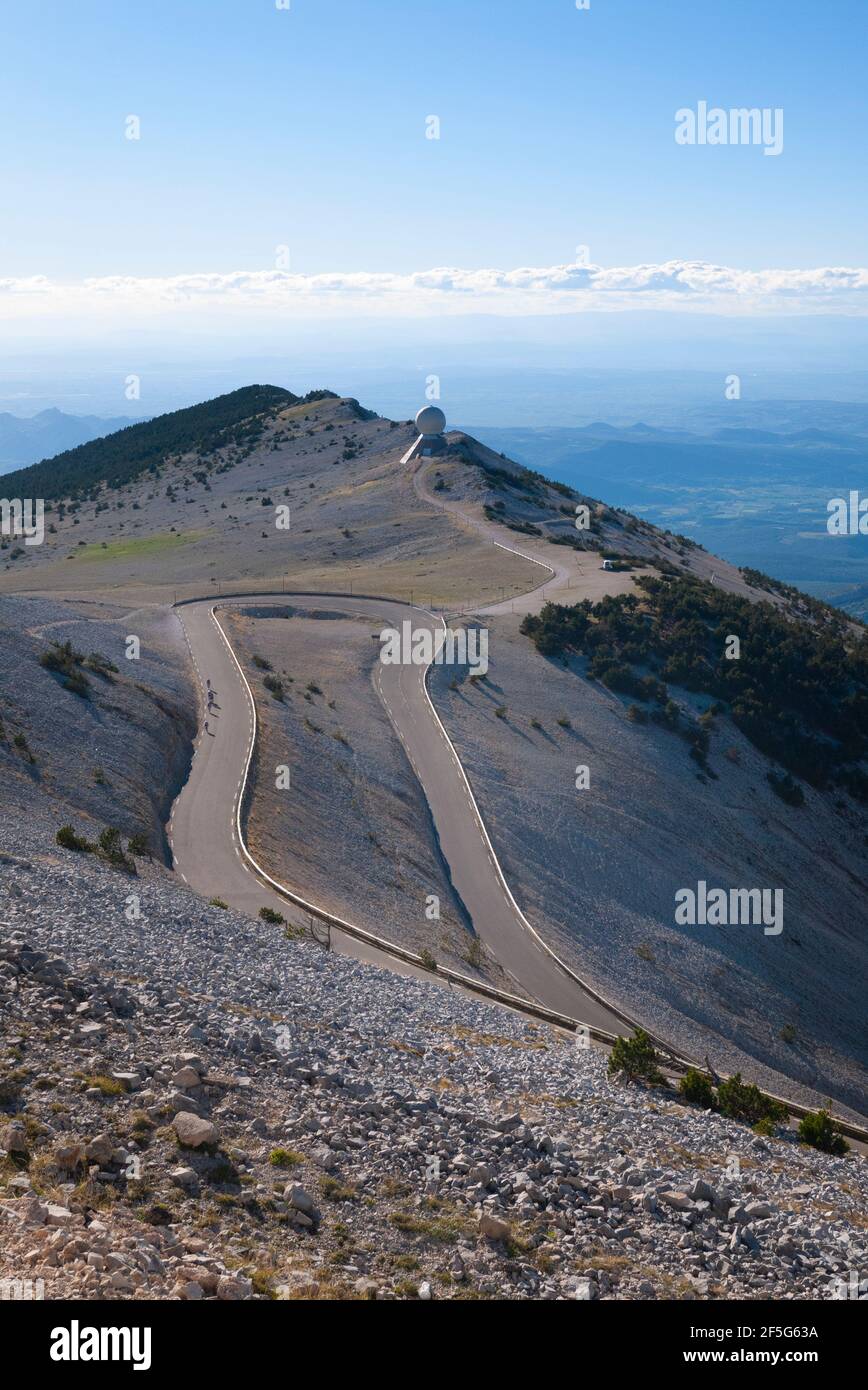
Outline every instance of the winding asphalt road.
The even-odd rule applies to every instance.
[[[373,683],[424,791],[456,892],[461,897],[480,940],[522,990],[540,1003],[575,1020],[611,1032],[623,1031],[623,1019],[590,993],[545,946],[516,903],[502,873],[461,763],[429,699],[424,666],[376,664]],[[169,830],[176,871],[194,891],[252,915],[269,905],[297,922],[305,918],[287,909],[286,899],[269,888],[261,868],[254,865],[243,842],[241,800],[255,732],[255,714],[251,692],[219,620],[221,611],[233,602],[208,599],[178,607],[200,683],[203,714],[190,776],[174,805]],[[427,625],[440,641],[443,621],[423,609],[390,600],[296,593],[284,595],[247,595],[236,604],[337,611],[365,619],[377,627],[397,627],[410,616],[415,629]],[[344,953],[405,973],[425,973],[348,934],[333,929],[332,946]],[[207,680],[216,692],[215,709],[206,712]]]
[[[188,644],[199,684],[200,716],[190,775],[174,803],[167,831],[175,869],[184,882],[203,897],[218,899],[234,909],[254,917],[265,906],[303,927],[309,919],[301,909],[288,904],[284,896],[273,890],[249,856],[241,832],[241,800],[255,736],[255,712],[251,693],[219,621],[213,599],[181,606],[177,610]],[[413,967],[349,935],[332,933],[332,947],[340,952],[388,968],[400,974],[426,975]],[[214,708],[207,712],[207,681],[215,693]],[[274,595],[256,598],[257,607],[268,602],[281,607]]]

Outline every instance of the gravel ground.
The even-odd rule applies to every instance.
[[[3,1030],[0,1135],[0,1277],[41,1283],[46,1298],[464,1298],[559,1299],[749,1298],[820,1299],[865,1292],[866,1168],[860,1156],[830,1157],[678,1104],[670,1091],[639,1089],[606,1077],[606,1059],[493,1006],[291,942],[248,920],[207,906],[154,866],[133,877],[53,847],[51,823],[35,814],[25,824],[3,826],[0,926],[0,1024]]]

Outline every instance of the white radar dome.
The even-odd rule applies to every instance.
[[[439,435],[445,430],[446,418],[444,412],[438,407],[429,405],[420,409],[415,418],[416,425],[422,435]]]

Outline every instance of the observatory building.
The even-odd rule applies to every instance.
[[[432,456],[445,451],[447,447],[445,436],[446,418],[444,412],[438,406],[428,405],[419,410],[415,418],[415,423],[420,432],[419,437],[403,457],[402,462],[406,463],[414,458]]]

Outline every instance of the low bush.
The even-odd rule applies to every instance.
[[[300,1165],[304,1160],[304,1156],[296,1151],[282,1148],[275,1148],[270,1152],[269,1159],[271,1166],[282,1168],[291,1168]]]
[[[285,924],[285,919],[278,911],[266,906],[259,910],[259,918],[270,925],[281,925]]]
[[[62,683],[64,689],[82,698],[89,699],[90,685],[87,679],[81,671],[75,670],[65,677]]]
[[[34,764],[36,760],[29,746],[26,736],[20,732],[15,734],[12,741],[13,746],[23,754],[29,763]]]
[[[114,827],[106,827],[99,835],[96,848],[99,855],[114,866],[136,874],[135,862],[125,854],[123,847],[119,830]]]
[[[614,1043],[608,1064],[608,1071],[610,1075],[622,1074],[631,1080],[642,1080],[654,1083],[664,1082],[664,1078],[659,1068],[657,1055],[652,1041],[646,1031],[637,1027],[631,1039],[619,1036]]]
[[[62,676],[64,688],[84,698],[88,698],[90,686],[86,677],[80,668],[84,658],[83,654],[75,649],[70,641],[62,643],[54,642],[40,655],[39,662],[41,666],[55,674]]]
[[[679,1082],[679,1091],[682,1097],[690,1103],[698,1105],[705,1109],[716,1109],[716,1098],[710,1077],[695,1068],[689,1068]]]
[[[111,682],[112,675],[118,673],[118,667],[112,662],[101,654],[96,652],[91,652],[86,659],[84,664],[92,671]]]
[[[785,1123],[788,1117],[788,1112],[785,1106],[763,1095],[754,1084],[743,1082],[740,1072],[719,1083],[717,1091],[717,1102],[720,1112],[726,1117],[754,1124],[764,1120],[770,1121],[773,1125]]]
[[[807,1145],[830,1154],[843,1155],[849,1151],[849,1146],[827,1110],[822,1109],[804,1116],[799,1124],[798,1131],[800,1140]]]
[[[92,852],[95,846],[84,837],[77,834],[71,825],[63,825],[56,834],[56,841],[61,847],[78,852]]]

